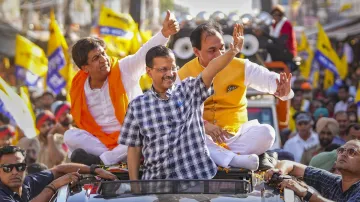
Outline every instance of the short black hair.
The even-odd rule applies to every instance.
[[[146,66],[150,68],[154,67],[153,66],[153,59],[157,57],[175,57],[174,54],[171,49],[168,48],[162,45],[159,45],[152,48],[147,52],[146,57]]]
[[[2,146],[4,147],[0,147],[0,160],[2,156],[8,154],[15,154],[16,152],[20,152],[24,157],[24,158],[26,157],[26,153],[25,150],[24,150],[17,146]]]
[[[41,97],[43,97],[47,95],[49,95],[54,98],[55,98],[55,97],[54,93],[47,91],[43,93]]]
[[[192,46],[193,47],[198,48],[196,49],[201,50],[201,41],[202,33],[206,32],[207,34],[207,36],[212,36],[216,34],[216,32],[220,33],[222,36],[223,34],[222,28],[220,24],[214,21],[210,21],[200,25],[192,31],[190,35],[190,39]]]
[[[105,43],[102,39],[95,37],[87,37],[79,40],[75,43],[72,49],[72,57],[76,65],[81,69],[83,65],[86,65],[87,63],[88,57],[88,53],[92,50],[99,47],[103,47],[104,49],[106,48],[106,44]]]
[[[347,92],[349,92],[349,86],[345,84],[344,84],[340,86],[339,86],[338,90],[343,89]]]
[[[0,113],[0,122],[1,122],[7,125],[8,124],[10,123],[10,119],[4,115],[5,114]]]
[[[346,134],[345,132],[346,136],[348,136],[351,129],[352,128],[354,128],[356,130],[360,130],[360,124],[358,123],[351,123],[351,125],[350,123],[346,129]]]

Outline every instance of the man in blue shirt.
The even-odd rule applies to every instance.
[[[289,174],[303,179],[306,184],[313,187],[318,193],[311,192],[311,188],[301,185],[293,180],[284,180],[281,184],[282,188],[286,187],[293,190],[298,196],[303,197],[304,201],[329,201],[328,199],[339,202],[355,202],[360,201],[360,140],[351,140],[341,147],[337,149],[337,159],[335,167],[336,167],[342,175],[336,175],[324,170],[306,166],[305,165],[289,161],[282,161],[277,164],[276,169],[268,170],[265,176],[265,180],[269,180],[275,172],[279,172],[282,174]]]
[[[105,179],[116,179],[116,176],[96,166],[91,166],[91,167],[80,164],[65,164],[59,165],[51,169],[30,175],[25,177],[26,164],[25,163],[25,152],[18,147],[12,146],[0,147],[0,202],[26,202],[30,201],[37,202],[48,202],[59,188],[70,183],[75,183],[79,180],[80,174],[78,173],[86,174],[93,173]]]
[[[217,167],[210,157],[210,155],[205,143],[205,133],[202,118],[202,103],[213,93],[212,82],[216,74],[222,70],[234,57],[241,50],[243,43],[243,27],[236,24],[233,34],[234,43],[226,53],[211,61],[207,68],[196,78],[191,78],[184,81],[178,85],[174,85],[177,68],[175,62],[175,57],[171,50],[163,46],[156,46],[149,50],[146,56],[146,69],[147,73],[153,80],[153,87],[143,95],[136,98],[130,103],[127,112],[120,134],[119,143],[128,146],[128,164],[130,180],[137,180],[140,162],[141,152],[144,157],[144,166],[143,179],[208,179],[213,177],[216,173]]]

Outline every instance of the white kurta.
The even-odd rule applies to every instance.
[[[169,39],[163,36],[161,32],[153,37],[141,48],[133,55],[127,56],[119,61],[119,65],[121,73],[121,77],[124,88],[130,101],[143,93],[140,87],[139,82],[141,75],[145,74],[146,72],[145,56],[149,49],[158,45],[165,45]],[[84,130],[78,129],[77,128],[66,131],[64,138],[65,143],[69,146],[69,158],[72,152],[73,151],[78,148],[82,148],[89,153],[99,156],[105,165],[117,164],[120,161],[126,160],[127,151],[127,147],[123,145],[119,145],[110,151],[108,149],[100,140],[91,134]],[[108,83],[107,79],[101,89],[91,89],[88,80],[86,80],[84,87],[87,102],[89,110],[98,125],[101,126],[103,131],[107,133],[111,133],[115,131],[120,131],[121,125],[118,121],[115,115],[115,111],[110,97]]]
[[[256,120],[250,120],[242,125],[234,137],[230,138],[226,142],[231,150],[230,151],[219,146],[214,143],[210,136],[207,135],[206,143],[209,149],[211,157],[217,165],[224,167],[228,167],[230,162],[236,154],[245,155],[254,154],[259,155],[270,149],[274,143],[275,139],[275,130],[271,125],[265,124],[261,124]],[[245,85],[261,92],[273,94],[275,93],[277,88],[276,79],[280,79],[280,75],[270,71],[266,68],[250,61],[246,59],[245,64],[245,79],[244,81]],[[294,96],[294,92],[292,91],[286,96],[279,98],[282,100],[286,100],[290,99]],[[181,78],[177,77],[177,82],[179,82]]]

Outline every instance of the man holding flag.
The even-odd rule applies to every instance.
[[[80,70],[72,80],[72,86],[70,90],[71,106],[71,113],[78,128],[69,130],[65,134],[64,140],[69,149],[69,155],[72,161],[89,165],[102,163],[106,165],[115,164],[126,159],[127,153],[127,147],[123,145],[118,145],[119,132],[125,116],[128,103],[134,98],[142,93],[139,84],[139,79],[145,72],[145,56],[148,50],[153,47],[159,45],[165,45],[171,35],[176,34],[179,30],[179,25],[173,14],[168,11],[161,32],[157,34],[150,40],[135,54],[120,60],[108,57],[105,51],[105,45],[104,41],[98,38],[88,37],[80,40],[73,46],[72,53],[73,60]]]

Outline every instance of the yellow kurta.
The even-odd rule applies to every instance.
[[[247,112],[246,87],[244,83],[245,75],[245,60],[236,58],[234,58],[227,67],[217,74],[213,82],[214,89],[215,93],[204,102],[204,119],[222,128],[230,133],[235,134],[243,123],[248,122]],[[183,80],[188,77],[196,77],[205,69],[199,64],[198,58],[195,58],[184,65],[178,72],[180,79]]]

